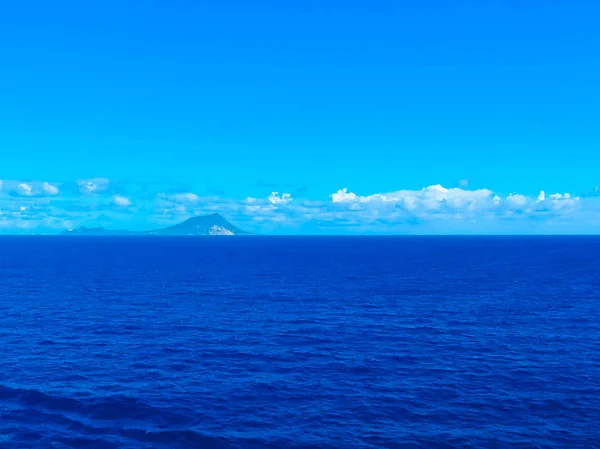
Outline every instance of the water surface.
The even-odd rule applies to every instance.
[[[0,448],[222,448],[593,448],[600,442],[600,238],[588,237],[434,237],[195,238],[121,237],[2,237],[0,247]]]

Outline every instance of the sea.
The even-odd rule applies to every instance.
[[[600,237],[38,237],[0,237],[0,448],[104,449],[251,448],[600,448]]]

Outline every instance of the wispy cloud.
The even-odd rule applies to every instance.
[[[26,197],[34,197],[53,196],[58,194],[59,190],[57,186],[47,182],[33,181],[2,180],[1,180],[0,183],[0,194],[3,193],[7,195],[19,197],[19,196]]]
[[[114,204],[118,206],[125,207],[130,206],[131,204],[131,200],[126,197],[118,195],[115,195],[113,198]]]
[[[171,203],[193,203],[198,202],[200,198],[197,194],[190,192],[185,192],[183,193],[162,194],[158,194],[157,198],[163,201]]]
[[[42,185],[43,190],[49,195],[56,195],[60,192],[59,191],[58,187],[47,182],[44,182]]]
[[[17,186],[17,193],[21,195],[27,196],[31,196],[33,193],[33,189],[31,185],[26,183],[22,183]]]
[[[79,187],[79,191],[84,194],[98,194],[108,190],[110,184],[110,180],[103,178],[93,178],[89,179],[81,179],[77,181],[77,186]]]

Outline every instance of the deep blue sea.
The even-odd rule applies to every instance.
[[[0,237],[0,448],[176,449],[181,448],[600,448],[600,237],[264,237],[214,238],[109,237]]]

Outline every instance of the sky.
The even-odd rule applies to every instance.
[[[251,232],[282,234],[509,234],[598,233],[600,229],[600,35],[600,3],[596,1],[522,0],[421,0],[319,0],[287,1],[265,0],[100,2],[26,0],[0,3],[0,234],[57,232],[70,226],[99,225],[111,228],[146,229],[215,211]]]

